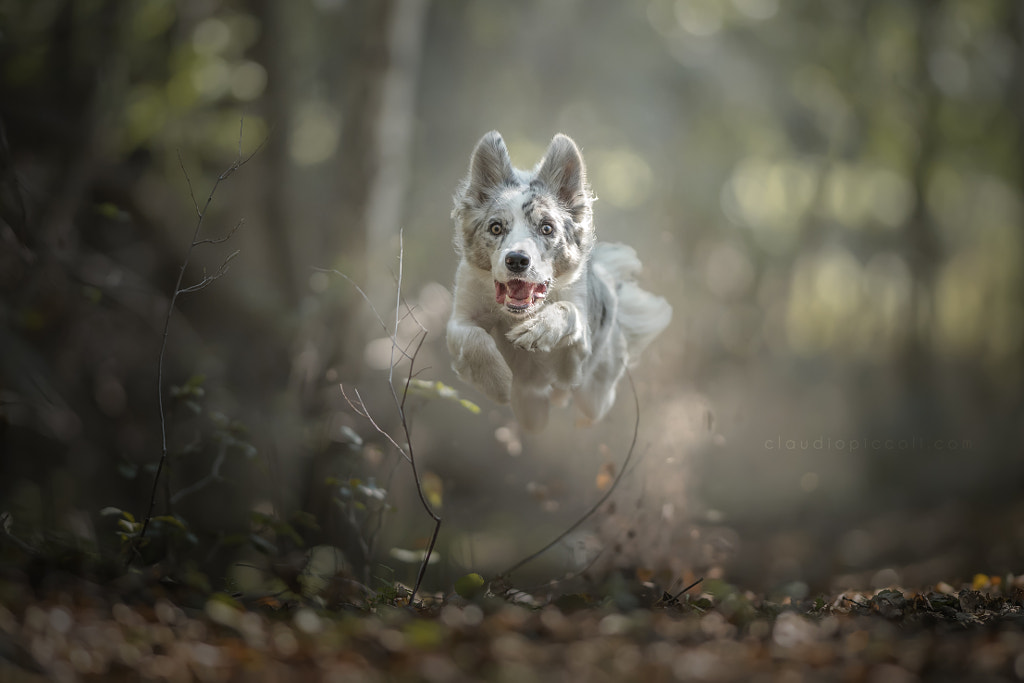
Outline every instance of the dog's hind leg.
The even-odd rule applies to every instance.
[[[521,426],[528,431],[541,431],[547,424],[549,415],[550,401],[548,394],[521,386],[513,383],[511,404],[514,413]]]
[[[593,357],[585,379],[573,392],[574,401],[578,409],[588,420],[595,422],[601,419],[613,405],[616,397],[616,386],[625,370],[626,350],[626,340],[622,334],[617,332],[609,335]]]
[[[574,391],[574,401],[579,411],[591,422],[598,422],[614,404],[616,395],[616,385],[622,374],[625,366],[621,364],[600,363],[585,383]]]

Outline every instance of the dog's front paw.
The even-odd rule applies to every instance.
[[[543,309],[535,315],[512,328],[506,336],[514,346],[530,351],[549,352],[560,346],[565,346],[580,343],[583,338],[583,332],[578,312],[575,306],[566,302],[558,302]]]

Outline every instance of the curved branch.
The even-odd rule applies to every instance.
[[[532,561],[558,544],[579,527],[607,502],[626,473],[634,453],[638,437],[640,418],[640,412],[639,399],[633,379],[627,367],[625,371],[633,394],[636,416],[632,438],[627,454],[615,479],[607,490],[582,516],[550,542],[538,550],[524,558],[496,576],[493,580],[503,579],[518,569]]]

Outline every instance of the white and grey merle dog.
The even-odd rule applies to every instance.
[[[457,375],[499,403],[509,403],[523,428],[537,430],[547,425],[550,401],[561,402],[571,396],[582,415],[591,422],[601,419],[614,403],[616,386],[625,369],[670,322],[672,309],[665,300],[641,289],[633,279],[642,267],[633,248],[622,244],[596,243],[592,215],[593,196],[588,186],[585,165],[577,145],[566,135],[556,134],[543,158],[531,172],[514,168],[500,133],[493,131],[481,138],[471,157],[469,173],[454,195],[455,247],[461,259],[456,273],[452,316],[447,327],[447,341]]]

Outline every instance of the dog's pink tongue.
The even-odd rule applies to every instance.
[[[532,296],[533,288],[532,284],[522,280],[512,280],[507,283],[508,291],[508,296],[513,299],[520,302],[529,301]]]
[[[507,298],[519,304],[529,302],[534,293],[535,286],[531,283],[521,280],[512,280],[506,283],[495,282],[496,291],[495,295],[497,304],[504,304]]]
[[[495,297],[498,304],[505,304],[507,300],[521,310],[524,305],[532,304],[535,300],[544,299],[547,291],[547,283],[534,283],[517,279],[504,283],[495,281]]]

